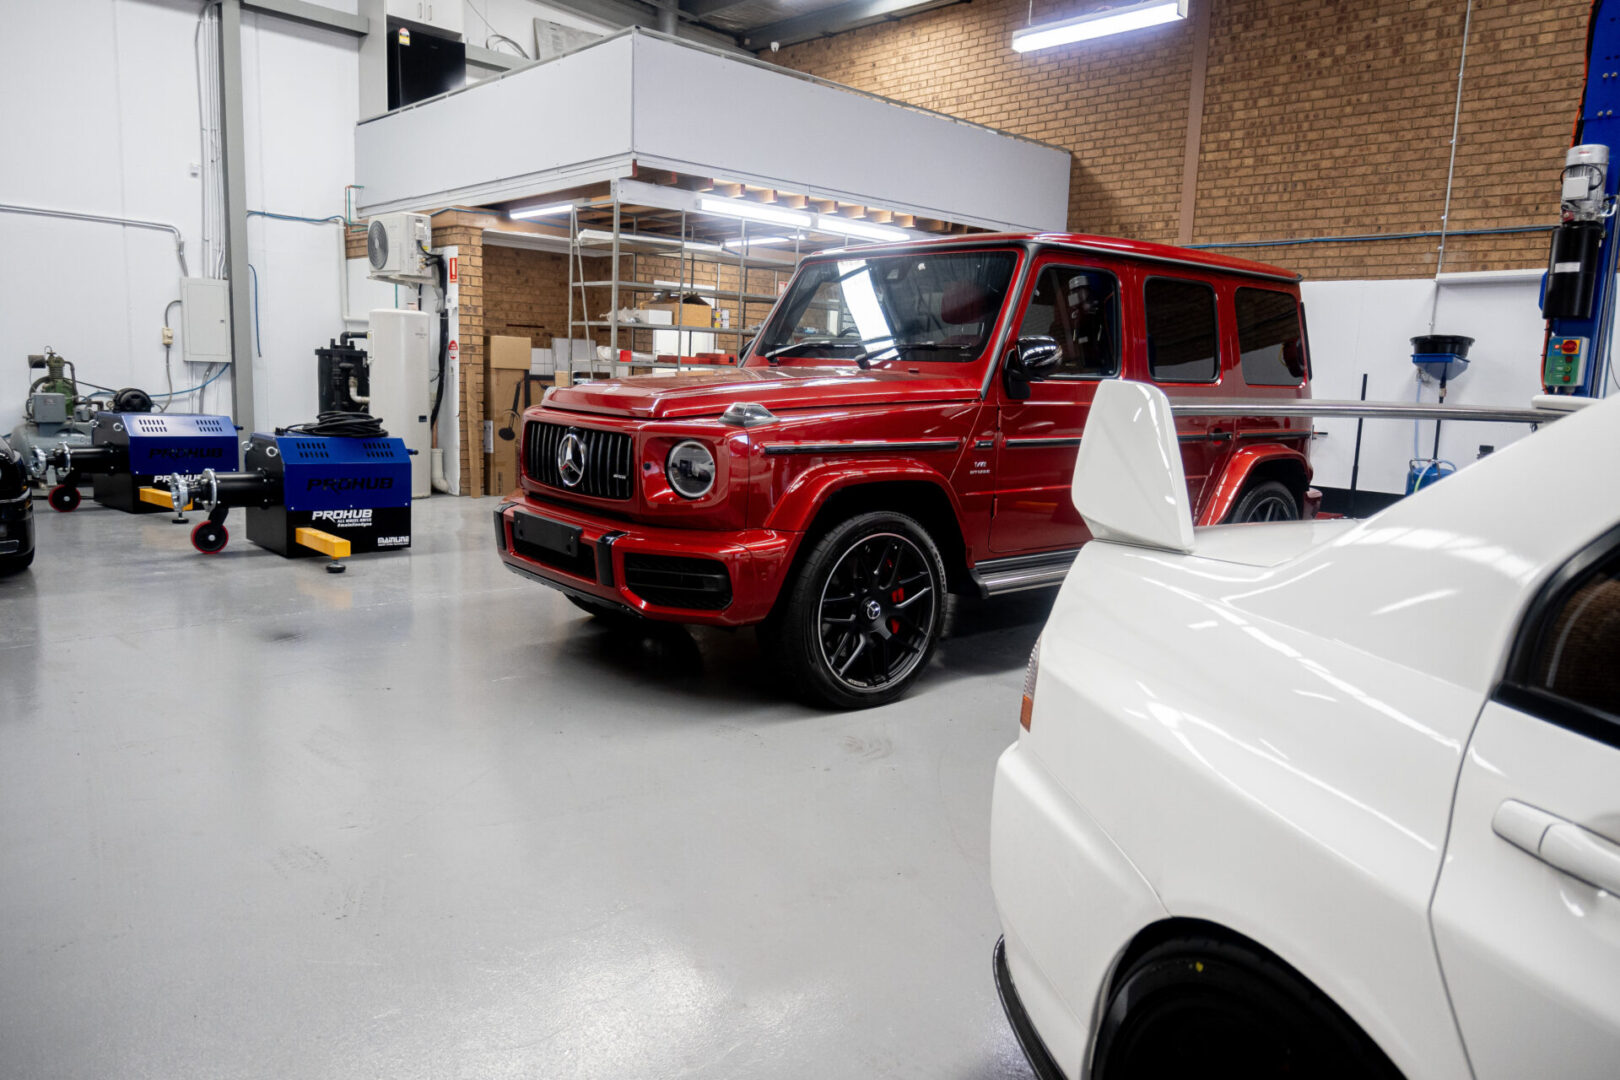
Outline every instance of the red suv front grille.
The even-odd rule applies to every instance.
[[[530,479],[559,490],[592,497],[620,500],[630,499],[634,489],[634,461],[633,438],[628,434],[544,422],[532,422],[524,428],[524,468]],[[566,484],[559,463],[559,452],[570,433],[577,438],[577,460],[581,468],[578,480]]]

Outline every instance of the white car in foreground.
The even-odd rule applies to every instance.
[[[1076,466],[1075,502],[1095,535],[1068,576],[1032,660],[1022,733],[998,764],[993,804],[991,878],[1004,932],[994,970],[1009,1018],[1039,1077],[1268,1076],[1603,1080],[1620,1077],[1620,400],[1593,405],[1367,520],[1230,526],[1194,531],[1170,408],[1159,390],[1138,383],[1100,386]]]

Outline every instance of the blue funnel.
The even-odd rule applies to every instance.
[[[1413,349],[1412,360],[1422,371],[1438,381],[1447,382],[1453,381],[1468,368],[1467,352],[1475,340],[1471,337],[1456,335],[1425,335],[1411,338]]]

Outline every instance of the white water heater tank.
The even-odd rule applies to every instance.
[[[369,413],[380,421],[389,436],[401,438],[411,455],[411,497],[424,497],[430,494],[431,410],[430,377],[437,351],[436,317],[426,312],[396,309],[379,309],[369,312]]]

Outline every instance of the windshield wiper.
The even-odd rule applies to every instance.
[[[841,348],[846,349],[863,347],[860,343],[830,340],[826,341],[803,341],[792,343],[767,351],[762,354],[770,363],[776,364],[779,358],[800,349],[810,349]]]
[[[907,352],[913,350],[955,351],[966,353],[976,351],[979,346],[971,344],[951,344],[939,342],[908,342],[896,344],[890,347],[899,352]]]
[[[866,369],[870,367],[870,358],[890,349],[893,345],[887,345],[875,352],[869,347],[876,342],[889,340],[886,336],[859,341],[830,340],[820,341],[804,341],[792,343],[767,351],[762,354],[770,364],[775,365],[779,362],[779,358],[795,350],[804,348],[815,349],[829,349],[860,350],[860,355],[855,358],[859,367]]]

